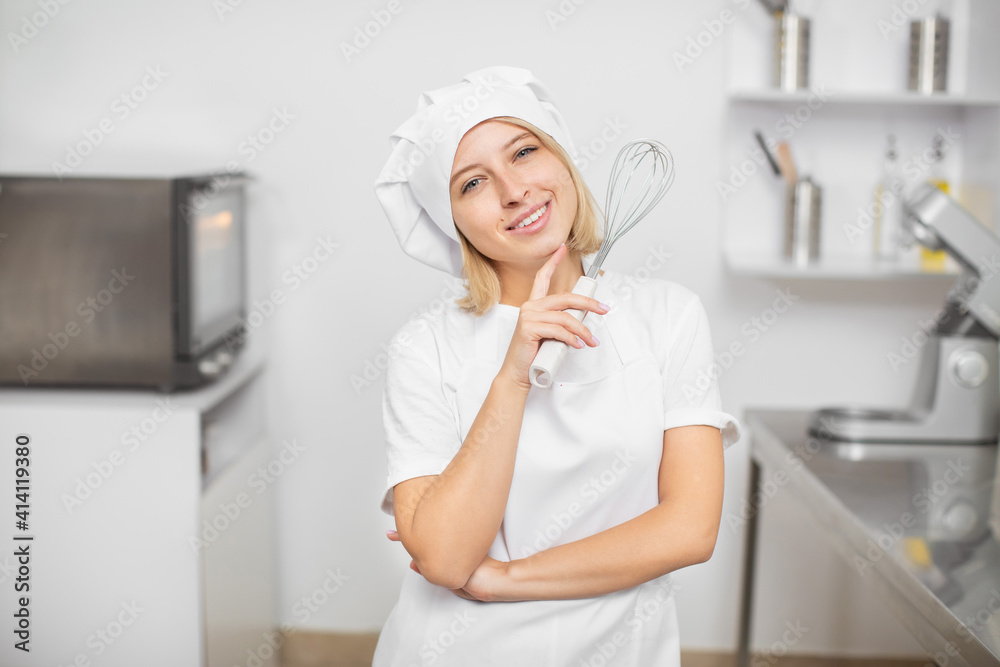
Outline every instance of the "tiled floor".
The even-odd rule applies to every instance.
[[[341,634],[297,632],[288,637],[284,644],[284,660],[281,667],[371,667],[371,659],[377,639],[377,634]],[[807,656],[785,656],[774,662],[765,662],[770,667],[922,667],[928,663],[923,660],[853,659],[822,658]],[[735,667],[735,658],[730,654],[685,652],[681,654],[683,667]],[[557,666],[537,666],[542,667],[561,667]]]

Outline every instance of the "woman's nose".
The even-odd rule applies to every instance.
[[[507,206],[521,204],[529,197],[529,190],[528,186],[515,176],[509,173],[507,174],[497,174],[496,178],[498,194],[503,205]]]

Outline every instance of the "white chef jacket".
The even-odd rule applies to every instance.
[[[526,402],[513,478],[504,519],[488,555],[504,562],[592,535],[634,518],[656,505],[663,429],[703,423],[720,429],[725,449],[741,438],[740,422],[722,410],[708,321],[700,298],[678,283],[652,278],[639,282],[607,269],[598,279],[595,298],[612,306],[605,316],[589,312],[583,322],[602,343],[596,347],[570,348],[549,389],[532,388]],[[467,600],[407,569],[400,596],[380,635],[372,667],[428,665],[462,666],[529,664],[564,665],[679,665],[676,611],[670,574],[632,588],[593,598],[489,603]],[[507,351],[520,309],[499,303],[479,318],[448,302],[433,312],[406,322],[393,339],[383,398],[383,422],[389,470],[380,509],[392,516],[393,485],[410,478],[441,473],[462,444]]]

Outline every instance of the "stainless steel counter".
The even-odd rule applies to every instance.
[[[1000,666],[1000,542],[987,524],[997,456],[997,446],[846,444],[811,437],[806,433],[811,411],[752,409],[747,411],[745,421],[750,433],[751,475],[744,568],[738,664],[747,666],[756,543],[756,518],[774,492],[793,493],[823,528],[833,548],[874,588],[932,659],[947,665]]]

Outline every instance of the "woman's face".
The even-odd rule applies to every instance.
[[[466,132],[459,145],[454,160],[449,188],[453,217],[457,227],[480,253],[500,263],[537,269],[538,263],[547,259],[568,237],[577,213],[577,193],[568,170],[556,154],[545,147],[534,134],[521,127],[500,121],[488,120]],[[526,222],[530,224],[514,229]]]

